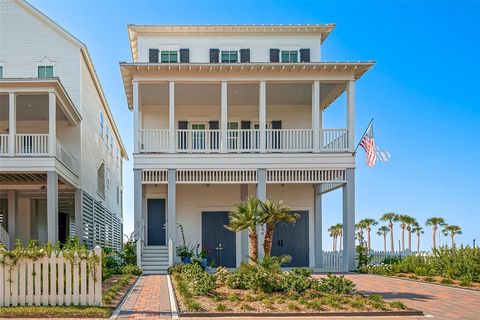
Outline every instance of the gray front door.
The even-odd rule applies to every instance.
[[[165,199],[147,199],[147,245],[165,245],[166,243],[165,204]]]
[[[308,211],[296,211],[301,217],[293,224],[280,223],[276,225],[274,232],[271,254],[275,256],[286,255],[291,256],[292,260],[286,267],[292,267],[309,266],[309,244]]]
[[[232,267],[236,267],[236,240],[235,233],[228,230],[223,226],[228,224],[228,212],[202,212],[202,244],[203,248],[209,251],[208,262],[213,260],[216,266]]]

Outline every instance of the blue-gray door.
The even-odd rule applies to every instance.
[[[235,233],[228,230],[223,226],[228,224],[228,212],[202,212],[202,246],[210,252],[208,259],[208,263],[213,260],[216,266],[232,267],[236,267],[236,237]]]
[[[308,211],[296,211],[301,217],[293,224],[280,223],[276,225],[274,232],[271,254],[275,256],[286,255],[291,256],[292,260],[286,267],[290,267],[309,266],[309,244]]]
[[[147,245],[166,245],[166,231],[165,204],[165,199],[147,199]]]

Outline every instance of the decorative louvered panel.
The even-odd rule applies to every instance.
[[[92,197],[87,193],[82,191],[82,213],[83,235],[83,243],[89,248],[93,248],[94,244],[94,228],[93,224],[94,206],[94,201]]]
[[[176,175],[176,182],[179,184],[196,184],[207,183],[212,184],[219,183],[223,184],[236,183],[257,183],[257,170],[177,170]]]
[[[69,235],[71,236],[75,236],[76,234],[75,218],[74,214],[69,214]]]
[[[105,245],[105,209],[100,202],[95,201],[94,212],[94,241],[95,245],[100,245],[98,246],[104,247]]]
[[[340,170],[334,169],[330,170],[308,169],[296,169],[280,170],[272,169],[267,171],[267,183],[310,183],[333,182],[345,182],[345,170]]]
[[[168,182],[167,175],[167,170],[145,170],[143,171],[142,172],[142,183],[145,184],[159,184],[166,183]]]
[[[113,228],[113,215],[110,211],[106,210],[105,209],[104,224],[104,228],[103,228],[105,235],[105,247],[109,247],[113,249],[114,249]]]

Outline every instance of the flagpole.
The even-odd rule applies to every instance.
[[[367,132],[367,131],[372,123],[373,123],[374,119],[375,118],[372,118],[360,139],[359,142],[358,142],[353,154],[355,155],[358,148],[360,144],[360,143]]]

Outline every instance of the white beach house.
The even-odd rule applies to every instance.
[[[326,62],[321,59],[322,44],[335,26],[329,25],[223,25],[219,26],[191,25],[128,25],[128,31],[133,61],[120,63],[129,109],[133,111],[134,145],[135,231],[142,247],[139,262],[146,273],[161,273],[176,261],[175,247],[182,240],[176,224],[183,225],[187,242],[197,243],[211,251],[209,259],[222,266],[235,267],[248,257],[247,233],[234,234],[223,227],[228,221],[228,213],[236,203],[252,195],[262,199],[283,200],[302,217],[293,225],[278,225],[275,232],[272,253],[292,255],[291,266],[306,266],[322,268],[322,195],[338,188],[343,189],[343,241],[344,245],[343,270],[354,270],[355,249],[354,238],[355,211],[355,135],[355,82],[372,66],[374,62]],[[330,108],[339,108],[341,127],[326,127],[322,118]],[[342,95],[346,96],[345,103],[335,102]]]
[[[25,1],[0,0],[0,196],[1,242],[11,247],[17,238],[25,243],[32,239],[37,239],[41,242],[64,241],[68,235],[77,235],[90,247],[95,245],[108,246],[119,249],[122,243],[122,162],[127,156],[108,104],[86,47],[83,43]]]

